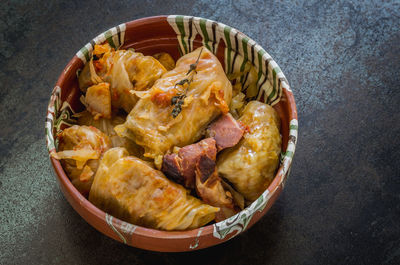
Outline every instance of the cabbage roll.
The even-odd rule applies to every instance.
[[[166,230],[182,230],[198,228],[206,224],[215,218],[215,214],[220,209],[203,203],[198,199],[189,195],[187,191],[181,186],[167,179],[160,171],[156,170],[140,159],[129,155],[124,148],[112,148],[104,155],[96,175],[90,192],[89,199],[94,205],[120,219],[135,224],[151,228]]]
[[[224,150],[217,159],[217,167],[219,174],[233,184],[234,188],[240,193],[249,201],[254,201],[265,191],[272,180],[279,163],[279,158],[281,150],[280,121],[277,112],[269,105],[256,101],[251,101],[245,107],[239,119],[240,122],[247,126],[247,131],[244,135],[242,140],[234,147]]]
[[[143,54],[135,52],[131,49],[127,50],[120,50],[114,51],[108,43],[101,45],[95,45],[93,56],[89,62],[85,65],[78,78],[80,88],[85,94],[88,87],[99,83],[106,82],[110,84],[111,99],[111,103],[114,108],[121,108],[129,113],[138,99],[131,91],[142,91],[150,88],[154,83],[166,70],[162,64],[152,56],[144,56]]]
[[[232,94],[232,86],[227,78],[219,61],[210,51],[202,47],[182,57],[178,60],[174,69],[164,74],[153,86],[150,90],[140,93],[135,93],[141,98],[129,114],[125,123],[115,128],[118,134],[130,138],[145,149],[145,156],[152,158],[164,154],[175,146],[182,147],[193,143],[200,139],[207,125],[220,114],[228,112]]]
[[[93,126],[101,131],[108,136],[111,142],[112,147],[125,147],[130,154],[138,157],[142,156],[144,152],[143,148],[139,146],[133,141],[124,137],[118,136],[114,129],[114,127],[125,122],[125,116],[120,113],[111,115],[111,119],[101,118],[96,120],[92,114],[87,111],[84,111],[73,115],[78,118],[78,125],[84,125]]]
[[[109,137],[96,128],[91,126],[81,126],[75,125],[65,129],[57,136],[59,141],[58,150],[60,151],[52,154],[53,157],[61,161],[62,166],[71,180],[72,184],[78,189],[78,191],[84,195],[88,195],[93,181],[93,177],[97,170],[99,163],[99,161],[105,151],[112,147]]]

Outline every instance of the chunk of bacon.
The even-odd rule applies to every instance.
[[[245,126],[237,121],[229,113],[223,115],[209,126],[207,133],[207,138],[195,144],[189,145],[179,149],[178,153],[166,154],[163,158],[162,171],[170,178],[188,188],[195,188],[198,195],[204,202],[213,206],[221,208],[216,215],[216,221],[218,222],[237,214],[244,206],[244,197],[236,191],[219,177],[216,167],[216,156],[217,152],[229,147],[235,146],[240,140],[246,130]]]
[[[217,152],[216,147],[215,140],[212,138],[207,138],[195,144],[189,145],[179,149],[178,154],[173,153],[164,155],[163,159],[162,170],[166,175],[178,183],[183,185],[188,188],[195,188],[195,168],[198,161],[202,155],[205,155],[211,159],[215,161]]]
[[[229,113],[223,115],[209,126],[207,130],[207,136],[215,139],[217,145],[218,151],[220,151],[226,148],[235,146],[239,142],[243,135],[245,130],[241,124],[233,118],[231,114]]]
[[[223,187],[229,184],[224,183],[218,175],[215,164],[215,160],[211,159],[207,155],[202,155],[198,161],[196,165],[196,188],[197,194],[201,197],[203,201],[210,205],[221,208],[220,210],[216,215],[216,221],[218,222],[230,217],[234,215],[240,211],[243,206],[244,198],[240,195],[236,194],[232,194],[229,188]],[[236,200],[241,200],[241,202],[237,202]]]

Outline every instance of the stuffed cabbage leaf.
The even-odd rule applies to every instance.
[[[220,209],[203,203],[198,199],[189,195],[187,190],[181,186],[167,179],[160,171],[156,170],[140,159],[129,155],[124,148],[112,148],[104,155],[96,175],[90,192],[89,199],[94,205],[120,219],[135,224],[152,228],[167,230],[182,230],[198,228],[206,224],[215,218],[215,214]]]
[[[121,108],[129,113],[138,99],[131,91],[142,91],[150,88],[154,83],[166,70],[162,64],[152,56],[145,56],[132,50],[119,50],[115,51],[107,44],[95,45],[93,56],[89,62],[85,65],[78,78],[80,89],[86,93],[88,87],[99,83],[106,82],[110,84],[111,94],[111,103],[114,108]]]
[[[128,137],[144,148],[146,157],[154,158],[164,154],[175,146],[182,147],[193,143],[200,139],[207,125],[220,114],[228,112],[232,94],[232,86],[227,78],[219,61],[210,51],[202,47],[182,57],[178,60],[174,69],[164,74],[153,86],[150,90],[137,93],[141,98],[129,114],[124,125],[117,126],[116,130],[119,135]],[[179,113],[174,112],[178,106],[173,104],[173,97],[182,97]]]
[[[135,142],[127,138],[118,136],[114,129],[114,127],[125,122],[125,115],[120,114],[122,113],[113,114],[110,119],[102,118],[96,119],[91,113],[87,111],[83,111],[74,115],[74,117],[78,118],[78,125],[86,125],[95,127],[108,136],[111,142],[111,147],[122,147],[126,148],[130,155],[133,155],[138,157],[142,157],[144,151],[142,147],[138,146]]]
[[[252,101],[247,104],[242,113],[239,121],[248,127],[248,132],[244,134],[243,139],[234,147],[224,150],[217,159],[217,166],[219,174],[233,184],[234,188],[244,196],[246,200],[253,201],[259,197],[267,188],[274,176],[275,171],[279,163],[279,157],[281,150],[280,121],[277,112],[269,105],[256,101]]]
[[[109,137],[96,128],[91,126],[81,126],[75,125],[65,129],[57,136],[59,141],[58,150],[60,151],[52,154],[53,157],[61,161],[63,167],[71,180],[72,184],[84,195],[88,195],[92,184],[94,174],[96,173],[99,163],[99,161],[105,151],[112,147]]]

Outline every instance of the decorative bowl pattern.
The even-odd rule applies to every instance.
[[[84,109],[79,100],[80,92],[77,80],[77,73],[90,58],[94,45],[107,41],[113,48],[133,48],[137,51],[149,55],[163,51],[170,53],[176,59],[200,46],[204,45],[218,57],[227,74],[244,68],[247,61],[251,62],[258,72],[257,93],[248,96],[248,100],[256,99],[271,105],[278,111],[281,119],[282,148],[281,163],[274,179],[267,189],[260,197],[244,210],[232,217],[220,222],[189,231],[161,231],[138,226],[122,221],[104,212],[93,205],[75,189],[62,168],[60,162],[51,157],[50,159],[64,195],[75,210],[91,225],[106,235],[119,241],[132,246],[149,250],[170,252],[187,251],[204,248],[224,242],[236,236],[250,227],[264,215],[272,205],[283,188],[286,179],[289,174],[292,160],[295,150],[298,129],[297,112],[294,98],[286,78],[279,67],[268,53],[254,41],[239,31],[221,23],[198,17],[172,15],[144,18],[119,25],[99,35],[83,47],[68,64],[60,76],[51,95],[46,118],[46,140],[49,153],[56,151],[58,141],[55,137],[59,131],[75,123],[72,115]],[[242,83],[245,91],[247,87],[247,76],[235,80]]]

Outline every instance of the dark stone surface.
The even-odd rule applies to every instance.
[[[400,115],[398,111],[400,100],[400,5],[398,1],[285,1],[270,3],[240,0],[228,2],[204,0],[190,3],[186,1],[127,1],[102,3],[95,1],[50,1],[34,2],[16,1],[0,3],[0,244],[0,264],[179,264],[400,264]],[[51,172],[44,140],[44,118],[49,95],[61,71],[77,50],[99,33],[117,24],[138,18],[159,14],[183,14],[200,16],[217,20],[237,28],[258,41],[278,62],[290,82],[297,101],[300,128],[298,144],[291,175],[281,196],[266,216],[249,231],[222,245],[191,253],[166,254],[144,251],[126,246],[104,236],[86,223],[69,205],[63,197]]]

